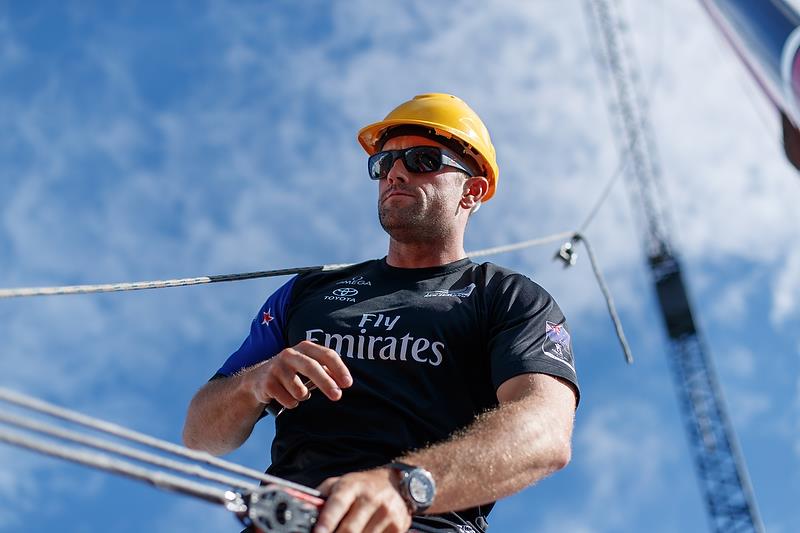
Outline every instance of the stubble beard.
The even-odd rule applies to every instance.
[[[428,213],[421,205],[415,203],[407,206],[387,206],[382,204],[378,206],[378,214],[381,227],[396,241],[406,243],[421,243],[440,242],[446,238],[449,233],[444,220],[444,215],[441,211]]]

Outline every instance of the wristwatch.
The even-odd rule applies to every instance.
[[[406,502],[410,509],[412,514],[422,513],[429,508],[433,502],[436,491],[435,483],[431,473],[422,468],[399,462],[393,462],[387,466],[396,471],[400,477],[399,481],[398,490],[400,494]]]

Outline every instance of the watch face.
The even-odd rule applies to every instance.
[[[434,494],[434,488],[431,480],[426,476],[418,471],[411,474],[408,485],[410,496],[416,502],[421,505],[429,505],[432,501]]]

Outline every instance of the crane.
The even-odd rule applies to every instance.
[[[611,77],[613,109],[619,117],[619,135],[628,161],[626,174],[629,194],[640,221],[647,261],[668,340],[668,358],[696,470],[712,530],[717,533],[748,532],[763,533],[764,529],[759,514],[743,456],[738,446],[707,345],[694,317],[688,290],[678,256],[669,238],[668,221],[661,193],[661,169],[645,100],[638,88],[639,73],[625,36],[626,25],[610,0],[584,0],[584,6],[599,35],[600,59]]]

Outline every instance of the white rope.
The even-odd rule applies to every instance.
[[[154,466],[164,468],[187,475],[241,489],[252,491],[258,488],[257,484],[245,482],[240,479],[207,470],[196,464],[187,464],[128,446],[122,445],[103,439],[82,434],[78,432],[61,428],[50,423],[46,423],[18,416],[0,412],[0,422],[15,427],[38,433],[76,444],[108,452]]]
[[[607,305],[607,307],[625,358],[628,364],[633,364],[634,359],[625,335],[613,301],[612,296],[605,282],[596,260],[594,253],[590,244],[584,235],[575,235],[574,241],[581,241],[585,246],[590,262],[592,268],[599,286]]]
[[[163,280],[63,286],[0,289],[0,299],[22,297],[84,294],[156,289],[252,279],[290,275],[316,271],[330,271],[337,270],[351,266],[356,263],[344,263],[282,269],[231,274],[215,275]],[[572,237],[576,232],[562,232],[539,238],[506,245],[482,249],[467,253],[468,257],[477,257],[508,252],[541,245]]]
[[[473,258],[519,250],[532,247],[559,241],[574,236],[575,232],[570,231],[553,234],[539,238],[506,245],[482,249],[467,253],[468,257]]]
[[[230,281],[234,281],[296,274],[304,272],[337,270],[352,265],[350,264],[330,264],[326,265],[241,273],[164,280],[81,285],[6,289],[0,289],[0,299],[6,298],[40,296],[98,293],[167,288],[171,287],[188,286]]]
[[[41,400],[4,388],[0,387],[0,400],[34,411],[58,418],[111,435],[169,453],[203,463],[237,474],[268,483],[279,483],[283,485],[313,496],[319,496],[318,492],[305,486],[287,481],[213,456],[207,453],[189,449],[170,442],[155,438],[103,420],[45,402]]]
[[[288,275],[314,271],[332,271],[354,265],[356,263],[345,263],[254,272],[157,281],[109,284],[9,289],[0,289],[0,299],[5,298],[51,295],[80,294],[151,289],[204,284],[227,281],[234,281]],[[574,243],[584,240],[594,273],[604,296],[627,362],[631,364],[633,360],[612,300],[593,255],[584,236],[574,231],[566,231],[515,243],[482,249],[466,253],[468,257],[473,258],[509,252],[542,245],[567,239]],[[587,227],[607,198],[612,187],[626,165],[624,159],[606,186],[603,192],[582,225],[582,230]]]
[[[77,449],[44,441],[15,432],[0,428],[0,441],[47,455],[143,481],[159,488],[191,495],[212,502],[225,504],[231,501],[236,495],[232,492],[214,488],[162,472],[149,469],[124,461],[119,460],[105,454]]]

